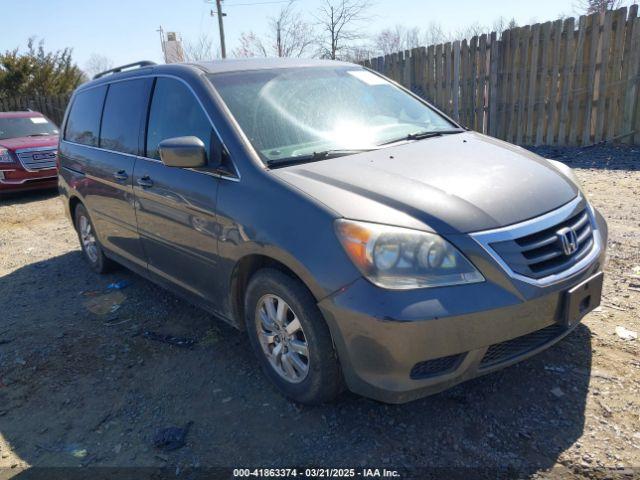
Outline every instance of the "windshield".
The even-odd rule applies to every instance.
[[[6,139],[30,136],[43,136],[58,135],[58,128],[44,117],[38,116],[32,117],[0,118],[0,139]]]
[[[238,123],[265,163],[273,163],[302,156],[310,160],[329,156],[311,157],[316,152],[338,152],[342,155],[380,147],[396,140],[410,140],[417,133],[458,130],[456,126],[426,105],[378,75],[356,66],[342,67],[282,69],[236,72],[209,75],[210,80],[220,94]]]

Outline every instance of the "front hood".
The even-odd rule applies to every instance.
[[[0,139],[0,147],[6,148],[11,150],[15,150],[27,148],[53,147],[57,147],[58,143],[58,135],[53,135],[51,136],[21,137],[6,139]]]
[[[464,233],[501,227],[535,217],[557,208],[573,199],[578,193],[578,188],[548,161],[526,150],[496,139],[475,133],[468,132],[422,140],[369,152],[272,170],[274,174],[315,198],[345,218],[436,231],[442,233]]]

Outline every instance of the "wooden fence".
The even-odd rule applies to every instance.
[[[599,14],[566,19],[507,30],[498,38],[496,32],[466,40],[419,48],[367,60],[364,65],[388,76],[422,96],[456,120],[477,131],[515,143],[526,145],[590,145],[604,140],[640,144],[640,22],[637,5],[632,5],[627,16],[626,8]]]
[[[30,109],[42,113],[59,126],[62,122],[66,107],[70,97],[70,95],[60,95],[33,97],[29,96],[5,97],[0,97],[0,111],[20,111]]]

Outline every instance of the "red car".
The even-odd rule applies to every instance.
[[[0,112],[0,194],[27,190],[53,188],[57,186],[57,150],[59,129],[52,122],[39,112],[25,111],[27,112]]]

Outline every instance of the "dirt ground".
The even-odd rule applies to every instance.
[[[540,149],[543,154],[564,160],[574,167],[588,197],[610,222],[609,254],[602,307],[587,316],[569,337],[540,355],[505,370],[463,384],[443,393],[401,406],[386,405],[345,393],[337,403],[320,407],[302,407],[289,402],[274,391],[257,367],[245,336],[123,268],[106,276],[94,275],[83,262],[76,237],[55,192],[0,199],[0,477],[9,477],[31,466],[142,466],[169,467],[178,473],[195,467],[294,466],[458,467],[507,468],[521,476],[603,477],[602,468],[640,468],[640,339],[622,339],[615,331],[618,326],[640,333],[640,148],[602,148],[576,150]],[[171,451],[153,446],[159,428],[184,426],[193,421],[184,446]],[[130,284],[121,290],[107,288],[110,284],[123,279]]]

